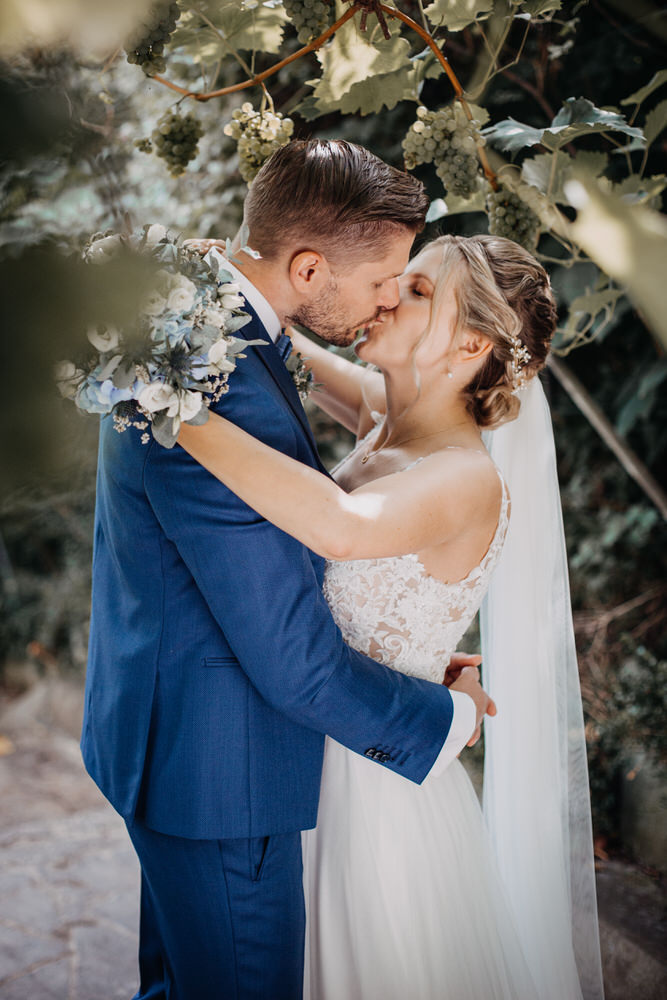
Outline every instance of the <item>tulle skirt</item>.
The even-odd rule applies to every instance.
[[[303,833],[304,877],[307,917],[304,1000],[532,1000],[536,996],[497,873],[477,796],[462,765],[457,759],[442,775],[419,786],[327,739],[317,829]]]

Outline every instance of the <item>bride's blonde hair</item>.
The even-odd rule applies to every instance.
[[[440,303],[447,294],[455,295],[457,310],[453,344],[465,329],[477,330],[490,340],[492,348],[484,363],[464,390],[468,410],[480,427],[493,428],[518,416],[520,402],[515,393],[517,382],[513,353],[518,341],[527,349],[531,359],[521,366],[521,377],[531,378],[544,367],[557,321],[556,305],[547,273],[529,252],[509,239],[487,235],[465,237],[448,235],[436,239],[423,248],[442,247],[442,256],[433,300],[430,326],[436,325]]]

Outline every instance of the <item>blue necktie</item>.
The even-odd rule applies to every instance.
[[[275,345],[283,362],[286,363],[292,351],[292,343],[290,337],[282,331],[281,333],[275,342]]]

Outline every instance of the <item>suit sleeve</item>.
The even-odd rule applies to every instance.
[[[145,491],[167,537],[176,546],[245,674],[268,703],[300,724],[326,733],[352,750],[369,757],[419,783],[423,780],[438,756],[452,723],[452,699],[446,688],[424,680],[404,676],[347,647],[324,599],[310,553],[304,546],[257,515],[178,446],[167,451],[152,442],[145,468]],[[278,433],[294,445],[296,431],[285,416],[283,429],[272,422],[270,433],[274,446]]]

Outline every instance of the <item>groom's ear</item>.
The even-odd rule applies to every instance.
[[[310,298],[321,293],[328,283],[330,278],[330,269],[326,258],[316,251],[306,250],[294,254],[289,264],[289,275],[291,283],[299,296],[305,298]]]

